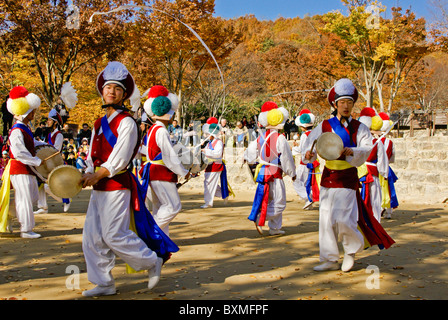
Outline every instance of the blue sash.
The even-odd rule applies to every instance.
[[[337,117],[334,117],[328,120],[334,132],[339,136],[340,136],[344,144],[344,147],[348,147],[352,148],[357,146],[355,144],[351,142],[350,136],[346,129],[341,123]]]
[[[101,120],[101,126],[103,133],[103,134],[107,141],[110,145],[113,148],[117,142],[117,137],[115,136],[110,128],[106,115]]]
[[[306,188],[308,199],[311,202],[313,202],[313,199],[311,198],[312,180],[314,168],[314,164],[313,163],[309,163],[308,165],[307,163],[307,168],[309,169],[309,173],[307,181],[305,187],[306,185]]]
[[[151,162],[148,162],[144,167],[142,173],[141,179],[140,180],[142,191],[145,195],[146,195],[149,188],[150,176],[150,172]],[[151,161],[158,161],[163,160],[162,157],[162,153],[160,153]]]
[[[160,228],[155,221],[150,212],[147,208],[145,202],[147,192],[149,183],[149,172],[150,162],[144,167],[147,172],[142,175],[147,178],[145,181],[145,186],[141,185],[136,176],[132,174],[132,172],[128,171],[133,180],[133,184],[137,190],[135,190],[138,197],[139,211],[134,208],[133,213],[135,225],[138,237],[142,239],[150,249],[154,251],[160,257],[166,262],[170,257],[171,253],[176,252],[180,249],[177,246]],[[104,136],[113,149],[117,141],[117,137],[112,132],[105,116],[101,121],[101,125]],[[159,156],[155,160],[161,160],[161,153]]]
[[[397,208],[399,205],[397,195],[394,184],[398,179],[393,170],[389,167],[388,183],[389,185],[390,192],[391,208]]]
[[[11,129],[11,130],[16,128],[20,129],[24,131],[30,136],[32,137],[30,138],[34,138],[33,134],[29,127],[21,123],[18,123],[16,122]]]

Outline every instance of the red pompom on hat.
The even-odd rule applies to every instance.
[[[159,85],[156,85],[151,88],[148,94],[148,99],[152,98],[156,98],[160,96],[168,97],[169,93],[168,89],[163,86]]]
[[[388,114],[384,112],[380,112],[382,113],[379,113],[379,115],[382,119],[383,121],[386,120],[390,120],[390,118]]]
[[[271,101],[267,101],[269,102],[264,103],[261,110],[262,114],[264,112],[268,112],[274,109],[277,109],[278,107],[279,106],[275,103]]]
[[[376,116],[376,113],[374,109],[372,108],[367,108],[369,107],[365,108],[361,111],[360,116],[361,117],[365,116],[366,117],[372,117]]]
[[[207,121],[206,123],[210,125],[211,124],[218,124],[219,122],[217,118],[215,117],[210,117]]]
[[[303,115],[304,114],[311,114],[311,111],[307,109],[303,109],[299,114],[299,117]]]
[[[24,98],[30,93],[28,91],[25,87],[21,86],[17,86],[12,89],[9,94],[9,98],[13,99]]]

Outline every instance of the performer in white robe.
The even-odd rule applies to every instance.
[[[380,182],[380,176],[388,176],[388,172],[389,168],[387,155],[382,141],[380,141],[373,149],[366,161],[364,165],[358,168],[358,175],[363,186],[361,194],[365,204],[371,209],[376,219],[381,223],[381,216],[382,210],[381,206],[382,202],[382,194]],[[359,121],[369,127],[373,137],[372,144],[376,143],[379,137],[378,134],[383,125],[383,120],[378,116],[373,108],[365,108],[361,111],[361,115]]]
[[[293,156],[289,145],[284,135],[279,134],[278,130],[282,129],[289,116],[288,111],[284,108],[280,108],[273,102],[267,102],[262,107],[262,111],[258,119],[261,125],[267,129],[258,138],[250,144],[244,155],[244,159],[250,164],[258,162],[259,164],[256,171],[255,180],[258,184],[253,206],[252,211],[248,219],[254,222],[258,232],[263,235],[262,228],[267,220],[268,222],[270,235],[280,235],[285,233],[282,229],[282,220],[283,212],[286,207],[286,194],[285,185],[283,179],[283,172],[294,180],[296,179],[296,170]]]
[[[37,167],[42,164],[42,160],[35,156],[35,147],[46,143],[35,140],[28,123],[34,119],[35,112],[40,106],[41,102],[40,98],[36,95],[27,91],[24,87],[19,86],[11,89],[7,103],[7,107],[9,112],[14,115],[16,122],[13,126],[9,137],[10,149],[10,160],[4,172],[2,179],[3,180],[1,192],[2,198],[0,208],[1,212],[0,217],[0,232],[5,232],[7,228],[12,233],[10,210],[10,186],[14,187],[15,195],[15,214],[20,224],[21,237],[32,239],[41,238],[40,234],[34,232],[35,222],[33,210],[33,204],[38,200],[38,189],[37,180],[32,167]]]
[[[311,210],[314,202],[319,202],[320,164],[318,160],[310,164],[305,164],[300,159],[300,163],[297,167],[296,172],[297,177],[293,184],[294,189],[299,196],[301,198],[305,201],[304,210]],[[293,147],[293,153],[301,155],[304,154],[304,146],[306,145],[308,137],[311,133],[315,120],[315,116],[307,109],[301,111],[299,115],[295,121],[297,126],[302,129],[303,132],[301,136],[299,145]]]
[[[188,179],[190,175],[189,172],[182,164],[178,154],[174,150],[171,144],[167,126],[171,122],[178,107],[178,99],[176,95],[169,93],[165,87],[161,86],[153,86],[148,93],[148,99],[144,105],[145,112],[156,122],[148,131],[146,162],[142,172],[142,184],[148,184],[148,198],[152,203],[152,213],[156,222],[166,235],[169,235],[169,226],[171,222],[177,215],[180,211],[182,207],[180,197],[177,188],[178,176]]]
[[[116,294],[115,282],[112,273],[115,262],[115,256],[119,256],[135,271],[149,270],[148,288],[152,289],[159,281],[163,260],[156,252],[149,248],[148,242],[131,230],[131,226],[137,223],[135,196],[138,191],[135,187],[136,183],[130,172],[126,170],[137,151],[139,146],[137,124],[124,106],[124,102],[132,95],[135,85],[133,78],[124,65],[118,62],[110,62],[97,79],[97,89],[106,104],[102,107],[106,113],[104,117],[97,120],[92,131],[91,146],[87,161],[87,170],[81,181],[84,187],[93,186],[85,222],[82,245],[86,261],[88,277],[89,281],[97,285],[95,288],[82,292],[85,297]],[[141,211],[142,203],[138,203]]]
[[[344,143],[344,148],[339,159],[332,161],[326,161],[321,183],[320,196],[319,240],[321,265],[314,267],[315,271],[335,270],[339,268],[339,256],[338,239],[341,239],[344,251],[344,259],[341,267],[342,271],[347,272],[351,270],[354,264],[355,254],[363,250],[365,246],[364,236],[371,246],[375,244],[389,248],[393,241],[373,216],[372,212],[366,211],[359,193],[359,182],[356,168],[364,164],[371,152],[372,146],[372,136],[368,127],[351,117],[351,113],[358,96],[358,92],[351,81],[347,79],[341,79],[335,85],[330,92],[328,97],[330,105],[335,108],[334,117],[319,124],[312,132],[309,137],[302,160],[305,164],[316,160],[317,154],[311,150],[313,142],[326,132],[333,132],[340,136]]]
[[[398,179],[398,178],[393,170],[390,165],[395,162],[395,146],[393,142],[390,138],[386,136],[382,139],[388,159],[389,171],[388,176],[380,176],[380,182],[382,189],[382,206],[384,217],[387,219],[391,219],[392,217],[393,210],[397,208],[399,204],[398,198],[395,187],[395,183]],[[382,132],[385,132],[392,127],[393,127],[394,123],[390,119],[389,115],[385,113],[380,113],[379,115],[383,121],[383,125],[381,129]]]
[[[220,126],[216,123],[210,123],[207,127],[207,135],[209,140],[203,150],[203,152],[209,164],[205,170],[204,179],[204,203],[201,208],[206,208],[213,207],[214,197],[221,197],[226,205],[230,194],[233,194],[228,185],[227,176],[227,170],[223,160],[224,146],[223,142],[218,138],[220,135]]]
[[[49,113],[47,123],[47,128],[51,128],[52,131],[47,136],[44,141],[48,144],[53,146],[57,151],[61,152],[63,145],[63,135],[59,127],[62,125],[62,119],[60,115],[56,109],[52,109]],[[47,194],[49,188],[46,183],[42,183],[39,187],[39,197],[37,207],[38,205],[38,210],[33,213],[35,214],[41,214],[48,213]],[[64,202],[64,212],[67,212],[70,206],[70,200]],[[62,199],[55,199],[59,201],[62,201]]]

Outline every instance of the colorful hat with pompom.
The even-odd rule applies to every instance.
[[[129,72],[125,66],[121,63],[117,61],[109,62],[105,69],[98,76],[96,84],[98,93],[102,96],[102,93],[105,86],[109,84],[117,84],[125,90],[126,94],[126,100],[128,100],[132,95],[135,89],[135,82],[133,76]]]
[[[283,129],[286,122],[289,118],[289,112],[283,107],[278,107],[278,105],[271,101],[267,101],[269,102],[264,103],[262,107],[261,112],[258,118],[258,122],[259,122],[261,126],[265,127],[267,129]]]
[[[202,129],[204,133],[209,133],[209,126],[212,124],[219,124],[219,120],[215,117],[212,117],[208,118],[206,122],[203,126]]]
[[[315,117],[311,112],[310,110],[306,109],[305,109],[300,112],[298,117],[296,118],[295,122],[298,127],[302,127],[306,128],[313,127],[313,126],[315,122]]]
[[[145,112],[154,120],[170,120],[178,109],[179,105],[179,101],[177,95],[170,93],[164,86],[158,85],[153,87],[149,91],[148,96],[148,100],[145,102],[144,107]]]
[[[392,121],[387,113],[383,112],[379,113],[379,115],[382,119],[383,121],[383,125],[380,131],[385,132],[389,129],[394,125],[393,121]]]
[[[359,93],[357,89],[353,83],[350,79],[343,78],[343,79],[338,80],[334,86],[330,91],[328,97],[328,101],[332,107],[336,107],[336,103],[340,100],[345,99],[351,99],[356,103],[359,97]]]
[[[59,113],[56,109],[52,109],[49,113],[48,118],[51,119],[56,122],[61,126],[62,126],[63,122],[62,118]]]
[[[208,127],[208,134],[216,138],[217,138],[219,134],[221,131],[221,126],[219,124],[215,123],[210,123]]]
[[[382,119],[376,112],[373,108],[367,107],[361,111],[359,121],[367,126],[370,130],[375,131],[380,131],[383,125],[383,121]]]
[[[9,112],[15,116],[20,116],[24,118],[34,110],[38,109],[41,104],[41,99],[37,95],[33,93],[29,93],[25,87],[21,86],[17,86],[10,91],[8,100],[7,101],[7,108]]]

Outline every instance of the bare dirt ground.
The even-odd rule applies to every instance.
[[[318,209],[302,211],[303,204],[295,194],[288,194],[288,205],[283,217],[285,236],[260,236],[256,231],[253,223],[248,220],[254,194],[253,190],[241,192],[225,206],[222,200],[215,200],[215,208],[198,209],[203,202],[202,190],[191,190],[185,188],[180,190],[183,210],[171,224],[170,235],[180,248],[162,269],[162,278],[156,289],[147,290],[147,273],[127,274],[124,262],[118,258],[113,273],[118,291],[118,295],[96,298],[100,300],[328,300],[445,300],[448,296],[448,207],[444,204],[425,206],[414,203],[402,203],[390,220],[382,220],[383,225],[396,242],[392,248],[382,251],[375,247],[364,251],[357,256],[355,267],[351,272],[334,271],[321,273],[314,272],[313,267],[319,263],[318,232]],[[83,224],[90,194],[90,190],[84,190],[74,200],[68,213],[62,213],[62,205],[49,199],[50,210],[48,214],[36,216],[36,231],[44,237],[34,240],[19,238],[17,220],[14,224],[16,232],[12,235],[2,235],[0,239],[0,299],[35,300],[63,300],[84,299],[80,292],[94,287],[88,280],[81,246]],[[79,270],[79,288],[73,287],[76,283],[71,270]]]

